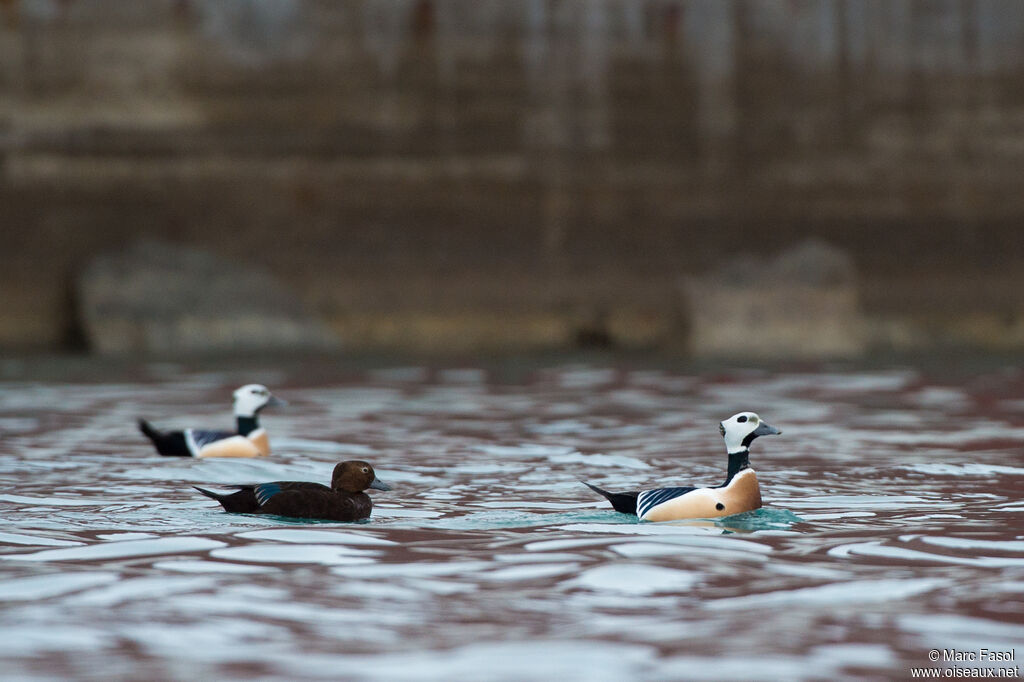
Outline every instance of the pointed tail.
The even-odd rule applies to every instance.
[[[188,457],[192,456],[183,432],[179,431],[162,432],[155,428],[144,419],[139,418],[138,427],[143,434],[152,441],[159,454],[167,456],[183,456]]]
[[[242,513],[253,513],[257,511],[260,505],[257,500],[252,486],[235,486],[243,489],[236,492],[228,494],[221,494],[195,486],[192,487],[206,496],[219,502],[224,509],[229,512]]]
[[[621,513],[632,514],[636,516],[638,492],[616,493],[609,492],[591,484],[581,481],[585,485],[595,492],[603,496],[610,502],[615,510]]]
[[[140,418],[138,421],[138,426],[141,432],[152,441],[155,443],[157,440],[161,438],[162,434],[151,425],[147,420]]]
[[[211,491],[206,489],[201,488],[197,486],[193,486],[193,488],[202,494],[206,496],[219,502],[222,502],[224,497],[227,495],[222,495]]]

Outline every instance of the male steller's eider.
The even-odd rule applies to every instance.
[[[756,474],[749,464],[749,445],[758,436],[780,434],[780,430],[764,422],[754,412],[741,412],[720,423],[720,431],[725,440],[728,454],[727,478],[722,485],[711,487],[673,487],[622,493],[612,493],[584,482],[589,488],[608,499],[616,511],[636,515],[641,521],[663,521],[684,519],[721,517],[758,509],[762,503]]]
[[[363,461],[352,460],[339,463],[334,468],[331,487],[311,482],[282,481],[251,485],[236,485],[237,493],[219,494],[195,486],[199,492],[219,502],[227,512],[266,514],[288,517],[329,520],[346,522],[368,518],[372,510],[372,500],[364,491],[369,488],[386,491],[392,489],[377,478],[371,465]]]
[[[266,430],[259,426],[258,415],[264,407],[284,405],[288,403],[272,395],[266,387],[258,384],[249,384],[234,391],[234,410],[237,426],[237,431],[187,429],[180,431],[160,431],[151,426],[145,419],[138,420],[139,428],[154,444],[159,454],[167,456],[218,457],[259,457],[271,454]]]

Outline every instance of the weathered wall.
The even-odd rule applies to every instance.
[[[849,250],[862,276],[864,306],[877,317],[924,317],[943,334],[973,314],[981,337],[1022,340],[1024,169],[1024,4],[1016,0],[453,0],[175,0],[132,3],[116,0],[5,0],[0,3],[0,346],[59,346],[75,336],[71,283],[89,257],[143,236],[170,239],[261,264],[281,276],[355,345],[430,346],[559,345],[581,332],[610,331],[620,343],[663,345],[685,328],[676,282],[738,253],[781,250],[812,234]]]

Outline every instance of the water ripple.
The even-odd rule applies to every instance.
[[[138,381],[0,383],[0,559],[0,648],[6,678],[115,679],[482,679],[641,679],[900,679],[931,647],[1012,647],[1023,639],[1024,552],[1019,451],[1024,373],[998,371],[943,381],[914,369],[778,372],[722,369],[697,373],[579,363],[507,371],[472,366],[375,368],[342,372],[298,363],[292,369],[224,368],[202,372],[164,363],[140,368]],[[751,459],[763,486],[764,509],[721,519],[646,524],[614,511],[578,481],[589,480],[615,490],[721,482],[725,463],[717,421],[740,409],[756,409],[785,433],[754,444]],[[276,480],[328,481],[335,462],[346,457],[368,458],[395,490],[374,494],[374,515],[366,523],[342,524],[229,514],[190,488]],[[143,414],[166,426],[230,424],[229,392],[247,381],[268,381],[292,406],[262,416],[276,453],[265,460],[160,459],[139,435],[133,419]]]

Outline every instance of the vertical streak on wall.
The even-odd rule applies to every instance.
[[[733,86],[735,106],[735,132],[733,139],[732,169],[737,184],[741,186],[746,184],[751,174],[751,162],[754,158],[753,139],[748,119],[751,110],[753,98],[748,86],[754,62],[753,56],[756,39],[756,32],[751,25],[752,10],[747,0],[733,0],[730,4],[732,17],[733,35],[732,45],[734,57],[733,64]],[[742,205],[742,201],[735,201],[736,206]]]
[[[723,2],[719,0],[694,0],[689,4],[684,30],[689,51],[688,58],[692,64],[697,86],[697,118],[699,147],[704,172],[710,177],[721,177],[726,174],[737,152],[734,148],[736,129],[735,38],[731,5],[737,1]]]
[[[362,36],[364,47],[376,61],[380,77],[378,85],[376,114],[383,128],[387,129],[395,124],[401,116],[399,94],[396,83],[396,79],[401,59],[401,52],[408,38],[412,0],[367,0],[362,3]]]
[[[851,36],[848,0],[834,0],[838,4],[834,8],[834,23],[836,62],[836,87],[838,96],[834,99],[838,104],[837,118],[840,138],[844,147],[850,146],[854,133],[854,115],[856,92],[853,82],[851,63]]]

